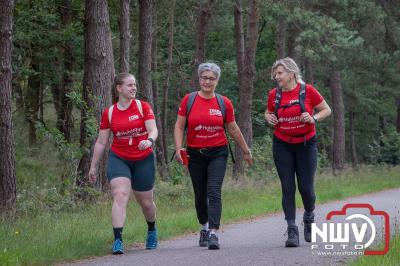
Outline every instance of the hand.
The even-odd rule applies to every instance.
[[[275,126],[278,122],[277,118],[276,118],[275,114],[271,113],[266,113],[265,116],[266,121],[271,125]]]
[[[97,179],[97,171],[95,167],[91,167],[89,171],[88,176],[89,181],[93,184],[95,184]]]
[[[250,148],[247,153],[243,153],[244,159],[250,167],[251,166],[253,165],[253,159],[252,154],[250,150]]]
[[[144,140],[140,141],[138,146],[139,150],[144,150],[152,146],[152,142],[148,140]]]
[[[181,156],[180,150],[184,149],[182,148],[178,149],[176,149],[175,155],[175,159],[181,164],[183,164],[183,160]]]
[[[316,123],[315,122],[314,118],[307,112],[305,112],[301,114],[300,117],[300,122],[312,124]]]

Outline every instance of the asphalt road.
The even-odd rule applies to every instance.
[[[210,250],[198,246],[198,233],[169,241],[160,241],[158,250],[145,250],[141,247],[133,247],[126,250],[124,255],[111,255],[77,262],[72,265],[186,265],[194,266],[199,265],[301,265],[341,265],[356,257],[354,256],[320,253],[325,251],[323,242],[309,243],[305,242],[302,234],[303,228],[301,224],[302,210],[298,209],[297,213],[300,236],[300,246],[296,248],[284,248],[286,225],[282,213],[268,215],[250,221],[224,226],[219,234],[221,250]],[[367,203],[372,205],[374,209],[384,211],[389,214],[392,234],[395,226],[400,224],[400,188],[346,199],[317,206],[315,211],[317,224],[322,228],[322,223],[326,221],[326,216],[330,211],[339,210],[347,203]],[[376,243],[383,239],[383,231],[382,226],[384,219],[378,217],[373,221],[376,225],[377,232]],[[365,209],[354,209],[352,213],[363,213],[368,216],[369,211]],[[335,245],[334,251],[343,251],[341,246]],[[354,247],[355,242],[353,238],[348,247]],[[311,244],[319,244],[312,251]],[[368,227],[366,239],[371,235]],[[335,217],[340,219],[344,217]]]

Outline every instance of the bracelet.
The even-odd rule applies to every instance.
[[[315,114],[314,116],[313,114],[313,118],[316,124],[318,121],[318,120]]]
[[[146,139],[151,142],[151,146],[152,145],[154,144],[154,140],[151,138]]]

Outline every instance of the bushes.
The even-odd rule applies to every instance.
[[[378,139],[373,141],[368,147],[370,151],[368,160],[373,164],[382,163],[394,165],[400,164],[400,134],[396,132],[395,128],[391,125],[384,134],[382,132]]]

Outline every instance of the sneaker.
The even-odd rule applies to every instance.
[[[113,245],[112,250],[112,254],[116,255],[119,254],[123,254],[124,252],[124,247],[123,243],[121,239],[116,239]]]
[[[202,247],[206,247],[208,246],[209,232],[210,231],[205,230],[201,230],[200,233],[199,246]]]
[[[299,245],[299,236],[298,227],[296,226],[289,226],[287,230],[288,239],[286,240],[285,245],[287,247],[298,247]]]
[[[157,238],[158,232],[157,234],[157,229],[153,230],[155,231],[149,231],[147,232],[146,245],[146,249],[156,249],[158,244]]]
[[[314,214],[311,215],[313,216],[307,217],[303,217],[304,231],[304,238],[306,242],[311,242],[311,226],[314,221]]]
[[[208,240],[208,249],[212,250],[219,249],[220,247],[218,242],[218,238],[216,234],[210,234]]]

